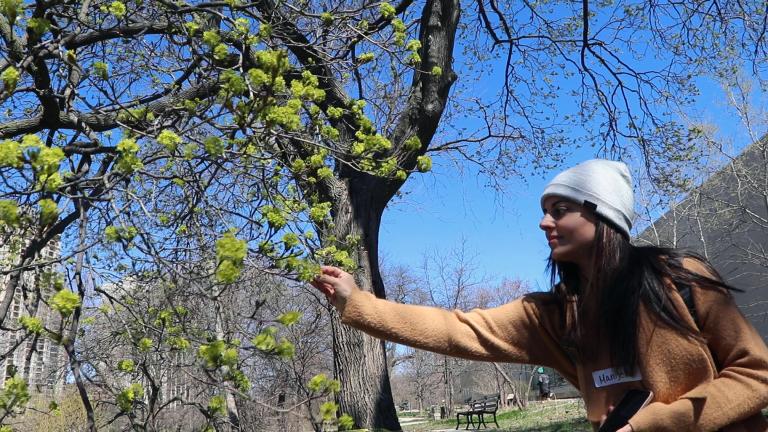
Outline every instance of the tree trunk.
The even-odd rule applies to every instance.
[[[335,313],[332,320],[335,373],[341,383],[339,402],[341,410],[354,418],[357,427],[373,429],[401,430],[391,392],[385,343],[353,328],[341,325],[339,318]],[[360,236],[360,245],[353,255],[360,269],[354,274],[360,288],[374,293],[377,297],[384,298],[385,292],[378,265],[378,235],[382,213],[390,197],[385,191],[382,179],[363,174],[348,180],[343,190],[337,190],[333,235],[342,241],[349,235]],[[347,196],[338,196],[342,193]]]

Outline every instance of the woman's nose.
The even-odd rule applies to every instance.
[[[540,221],[539,225],[540,229],[546,231],[551,229],[554,228],[554,219],[548,214],[544,214],[544,215]]]

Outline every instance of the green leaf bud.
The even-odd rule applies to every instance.
[[[385,19],[393,19],[396,13],[396,9],[390,4],[386,2],[382,2],[379,7],[379,12],[380,10],[381,16]]]
[[[16,20],[17,16],[23,13],[23,0],[2,0],[0,3],[0,11],[8,20],[10,26],[13,26]]]
[[[333,177],[333,172],[331,168],[327,167],[323,167],[319,169],[318,169],[316,173],[317,179],[321,180]]]
[[[328,117],[335,120],[341,118],[344,112],[342,108],[339,108],[331,106],[332,107],[328,107],[327,112]]]
[[[323,25],[326,26],[330,26],[332,25],[334,21],[334,17],[331,13],[327,12],[323,12],[320,16]]]
[[[157,138],[157,142],[164,146],[170,153],[174,152],[182,140],[175,132],[166,129],[159,134]]]
[[[211,414],[215,416],[222,416],[226,415],[227,410],[226,405],[226,401],[224,397],[219,395],[216,395],[211,398],[208,405],[208,409]]]
[[[421,148],[421,144],[420,139],[416,136],[414,135],[410,137],[404,142],[404,147],[406,151],[416,151],[420,149]]]
[[[432,166],[432,162],[430,157],[425,155],[417,157],[417,169],[421,172],[427,172],[431,170]]]
[[[321,404],[319,410],[320,414],[324,421],[329,421],[333,420],[336,416],[336,412],[338,409],[337,403],[329,401]]]
[[[221,41],[221,37],[216,30],[208,30],[203,33],[203,43],[207,45],[208,47],[212,49],[219,45]]]
[[[324,373],[320,373],[311,378],[307,384],[308,389],[313,392],[320,392],[324,391],[327,386],[328,381],[328,377]]]
[[[125,4],[120,1],[113,1],[108,8],[109,13],[118,18],[122,18],[126,14],[127,10]]]
[[[291,166],[291,170],[295,173],[299,173],[303,172],[306,168],[306,163],[301,159],[296,159],[292,162]]]
[[[358,63],[360,64],[364,64],[373,61],[375,58],[375,54],[371,52],[366,52],[357,57]]]
[[[353,429],[355,425],[354,418],[345,412],[338,420],[338,428],[343,431]]]
[[[268,352],[273,350],[276,345],[276,341],[273,334],[269,332],[262,331],[256,336],[251,341],[256,348],[262,351]]]
[[[287,233],[283,236],[282,240],[286,249],[290,249],[298,245],[299,244],[299,240],[298,236],[294,233]]]
[[[31,30],[33,34],[39,37],[45,34],[49,30],[51,26],[51,22],[44,18],[33,18],[35,17],[29,19],[27,23],[27,27]]]
[[[224,153],[224,145],[222,141],[219,137],[213,136],[209,136],[204,140],[203,145],[205,150],[210,156],[215,157],[221,157]]]
[[[402,20],[398,18],[392,20],[391,24],[394,32],[398,32],[402,33],[406,32],[406,27]]]
[[[422,46],[421,42],[419,40],[413,39],[407,42],[406,48],[407,50],[415,52],[419,51]]]
[[[129,373],[134,372],[135,370],[135,364],[133,360],[131,359],[123,359],[117,362],[117,369],[122,372]]]
[[[19,322],[24,329],[29,333],[36,334],[40,334],[43,330],[43,325],[42,321],[38,318],[29,316],[22,316],[19,318]]]
[[[42,200],[38,203],[40,210],[40,222],[42,226],[46,226],[56,221],[58,218],[59,213],[57,205],[53,200],[47,198]]]
[[[285,215],[278,209],[274,207],[270,206],[264,206],[261,210],[262,215],[267,221],[270,227],[275,229],[279,229],[286,225],[287,219]]]
[[[214,49],[213,50],[213,57],[217,60],[224,60],[228,56],[229,52],[227,45],[221,43],[217,45],[216,45]]]
[[[331,202],[324,202],[315,205],[311,207],[309,214],[311,220],[316,223],[322,223],[329,217],[331,209]]]
[[[107,80],[109,78],[108,71],[108,66],[106,63],[99,61],[93,63],[94,70],[96,74],[99,78],[103,80]]]
[[[147,352],[151,350],[153,346],[153,342],[151,338],[144,337],[139,340],[137,344],[139,351],[143,352]]]
[[[291,311],[281,314],[276,320],[285,326],[291,326],[298,322],[302,315],[302,313],[297,311]]]
[[[128,412],[132,410],[134,406],[135,402],[140,401],[144,396],[144,390],[142,385],[138,383],[132,383],[129,387],[123,390],[118,394],[117,399],[117,404],[121,411]]]
[[[21,168],[23,165],[23,155],[21,146],[18,142],[11,140],[3,140],[0,144],[0,167],[6,167]]]
[[[431,74],[435,76],[436,77],[440,77],[442,74],[442,70],[440,67],[436,66],[434,66],[431,71]]]
[[[13,200],[0,200],[0,226],[4,225],[10,227],[14,227],[18,225],[20,221],[18,203]]]
[[[81,302],[79,295],[71,291],[64,289],[57,292],[50,300],[50,304],[51,308],[59,312],[64,317],[68,316],[76,309],[80,306]]]

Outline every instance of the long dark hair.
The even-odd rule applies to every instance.
[[[592,269],[586,276],[587,286],[581,286],[581,270],[574,263],[556,262],[550,258],[548,265],[552,281],[552,291],[558,295],[564,315],[565,330],[564,345],[569,352],[584,361],[590,360],[600,349],[593,343],[608,343],[613,366],[623,369],[627,374],[634,374],[638,361],[638,319],[641,302],[665,324],[680,333],[683,337],[702,338],[697,329],[686,322],[672,301],[669,282],[678,290],[695,285],[706,288],[720,288],[731,291],[736,289],[726,284],[706,259],[694,253],[670,248],[632,245],[627,237],[607,221],[597,215],[596,222],[596,234],[592,249]],[[687,270],[682,261],[687,258],[698,260],[711,277]]]

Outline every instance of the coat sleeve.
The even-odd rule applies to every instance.
[[[714,431],[757,414],[768,405],[768,348],[758,333],[740,312],[731,295],[722,289],[693,287],[693,297],[701,333],[705,338],[710,351],[720,370],[715,379],[701,384],[683,395],[677,400],[669,404],[654,402],[636,414],[629,422],[635,432],[648,431]],[[702,274],[710,275],[699,265],[690,269]]]
[[[342,322],[378,338],[433,352],[475,360],[512,362],[543,365],[555,368],[567,379],[574,383],[576,379],[575,367],[559,343],[560,335],[560,316],[554,296],[548,293],[529,294],[502,306],[485,310],[477,309],[467,312],[456,310],[450,311],[432,307],[402,304],[380,299],[366,291],[356,291],[347,301],[342,314]]]

